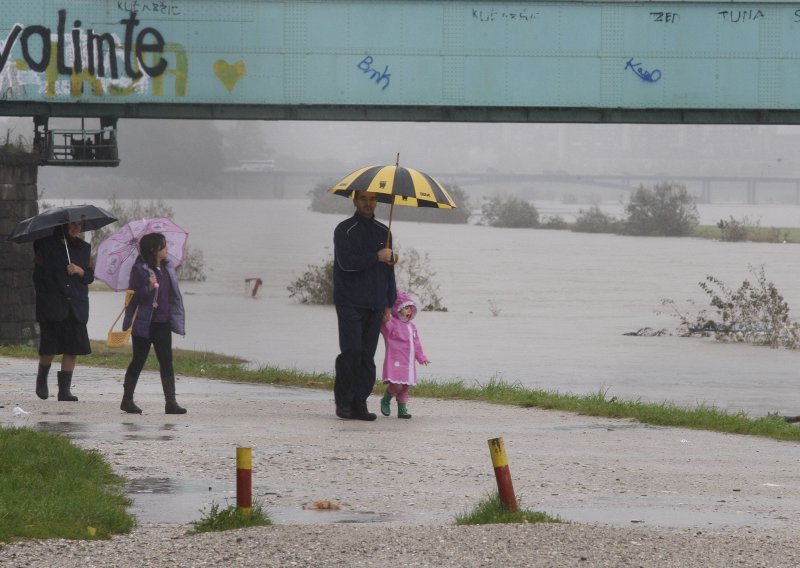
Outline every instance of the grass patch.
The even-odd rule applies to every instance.
[[[493,378],[486,383],[457,381],[421,381],[414,389],[414,396],[452,400],[467,400],[564,411],[593,416],[635,420],[647,424],[765,437],[779,440],[800,441],[800,428],[787,422],[784,418],[774,414],[759,418],[751,418],[745,413],[729,413],[712,406],[700,405],[694,408],[683,408],[668,402],[650,403],[608,397],[606,389],[587,395],[562,394],[552,390],[532,389]],[[333,390],[334,376],[323,373],[307,373],[296,370],[267,366],[251,369],[245,359],[213,353],[174,349],[174,366],[177,374],[242,382]],[[79,358],[79,365],[126,369],[131,357],[130,347],[109,350],[102,341],[92,341],[93,354]],[[0,346],[0,355],[36,359],[36,350],[26,346]],[[151,354],[144,368],[155,371],[159,368],[155,356]],[[379,384],[374,391],[382,395],[383,386]]]
[[[273,524],[259,501],[254,500],[249,514],[241,512],[236,505],[231,505],[223,509],[216,503],[212,503],[209,511],[203,510],[201,520],[191,523],[195,528],[186,534],[192,535],[207,532],[223,531],[258,526],[268,526]]]
[[[552,517],[544,513],[525,509],[519,507],[519,498],[517,511],[512,512],[510,508],[501,503],[499,493],[495,492],[486,496],[471,510],[455,517],[455,525],[511,524],[518,523],[563,523],[559,517]]]
[[[126,512],[132,501],[123,495],[124,479],[114,474],[110,466],[98,452],[79,448],[63,437],[26,428],[0,428],[0,542],[29,538],[108,539],[111,535],[130,531],[135,524],[134,518]]]

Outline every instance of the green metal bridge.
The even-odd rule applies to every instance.
[[[707,1],[657,2],[555,0],[547,2],[376,0],[285,1],[269,0],[94,0],[90,3],[60,0],[5,0],[0,18],[0,115],[36,117],[37,139],[49,163],[116,164],[115,124],[118,118],[504,122],[800,124],[800,5],[789,2],[729,2]],[[48,129],[50,117],[96,119],[100,124],[59,133]]]

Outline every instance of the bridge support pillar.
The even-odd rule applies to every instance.
[[[701,201],[704,203],[711,203],[711,184],[710,180],[702,180],[701,191]]]
[[[747,204],[757,204],[756,184],[755,180],[752,179],[747,181]]]
[[[0,290],[0,344],[34,344],[38,336],[38,329],[35,323],[35,298],[31,275],[33,258],[31,244],[16,244],[8,241],[7,237],[19,221],[38,213],[38,194],[37,181],[39,162],[39,157],[27,154],[4,153],[0,151]]]

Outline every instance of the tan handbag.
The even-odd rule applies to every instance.
[[[134,290],[126,290],[126,294],[123,309],[117,317],[108,332],[107,341],[106,343],[109,348],[119,348],[127,346],[129,342],[134,322],[138,313],[138,305],[132,319],[130,327],[124,331],[114,331],[114,327],[123,315],[134,295]]]

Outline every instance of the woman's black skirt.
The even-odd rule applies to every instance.
[[[58,355],[62,354],[75,355],[86,355],[91,353],[91,349],[86,325],[77,321],[71,311],[68,318],[59,322],[39,322],[40,334],[39,355]]]

